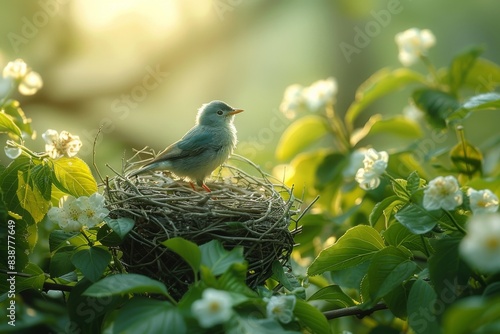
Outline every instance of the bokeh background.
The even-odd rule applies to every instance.
[[[41,135],[46,129],[67,130],[81,138],[84,144],[80,157],[92,163],[92,143],[99,127],[103,125],[103,133],[98,141],[96,156],[98,166],[107,174],[105,163],[120,169],[122,157],[131,157],[133,148],[151,147],[158,151],[182,136],[193,124],[196,111],[202,104],[220,98],[235,107],[246,109],[236,119],[240,144],[237,150],[270,171],[275,164],[274,150],[281,133],[290,122],[279,113],[278,108],[285,88],[294,82],[307,86],[316,80],[335,77],[339,86],[335,111],[343,113],[352,101],[357,87],[375,71],[383,67],[399,67],[394,34],[412,27],[432,29],[438,44],[430,50],[430,57],[437,67],[446,66],[454,54],[472,45],[485,45],[484,58],[500,62],[500,26],[498,18],[500,3],[496,0],[379,0],[322,0],[312,1],[290,0],[59,0],[5,0],[0,3],[0,66],[16,58],[23,58],[44,80],[44,88],[33,97],[19,97],[24,110],[31,119],[39,137],[26,145],[37,150],[44,150]],[[407,103],[408,94],[383,99],[368,110],[364,118],[371,112],[400,113]],[[471,119],[479,132],[498,132],[498,122],[492,120],[495,114],[485,113]],[[356,52],[347,55],[341,48],[347,45],[357,48]],[[371,28],[368,38],[360,36]],[[2,153],[1,160],[7,159]]]

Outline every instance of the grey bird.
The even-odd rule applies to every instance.
[[[167,170],[172,172],[179,177],[186,177],[191,181],[194,181],[210,193],[210,189],[205,185],[204,180],[219,166],[229,157],[235,147],[237,142],[236,129],[233,123],[234,116],[244,110],[234,108],[221,101],[215,100],[203,105],[198,111],[195,126],[188,131],[182,138],[169,146],[161,152],[150,162],[131,173],[129,177],[148,172],[160,170]],[[191,187],[195,188],[191,182]]]

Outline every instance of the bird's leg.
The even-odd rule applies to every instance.
[[[207,192],[211,192],[210,188],[205,184],[203,182],[202,186]]]
[[[196,191],[195,187],[193,183],[194,182],[189,182],[190,185],[193,190]]]

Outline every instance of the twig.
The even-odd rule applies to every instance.
[[[323,312],[323,313],[328,320],[334,319],[347,316],[352,316],[352,315],[356,316],[360,319],[371,314],[376,311],[388,309],[387,305],[383,303],[379,303],[373,307],[366,310],[361,309],[357,306],[350,307],[334,310]]]

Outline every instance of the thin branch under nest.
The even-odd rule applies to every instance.
[[[244,249],[244,255],[249,264],[247,282],[251,288],[261,284],[272,275],[272,264],[277,261],[285,266],[290,256],[294,243],[293,236],[299,232],[298,223],[301,201],[294,197],[291,189],[261,171],[255,164],[241,157],[232,158],[232,163],[242,166],[223,165],[207,184],[213,192],[207,192],[203,189],[193,190],[187,182],[172,178],[166,174],[146,174],[130,178],[126,177],[127,172],[151,160],[154,154],[143,149],[123,165],[123,175],[118,174],[107,182],[106,194],[112,217],[127,217],[135,220],[135,226],[121,246],[123,261],[128,271],[140,273],[164,282],[174,297],[180,298],[194,280],[192,270],[180,257],[163,246],[161,242],[174,237],[181,237],[200,245],[212,240],[220,240],[227,250],[241,245]],[[149,158],[142,160],[138,158],[147,153]]]

